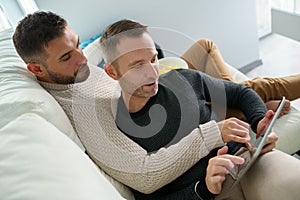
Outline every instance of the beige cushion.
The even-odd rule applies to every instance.
[[[188,64],[182,59],[178,57],[166,57],[159,60],[159,74],[163,74],[173,69],[178,69],[182,68],[184,69],[188,69]]]

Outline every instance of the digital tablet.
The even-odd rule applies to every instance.
[[[282,108],[284,107],[285,101],[285,97],[283,97],[278,106],[275,113],[274,114],[268,124],[263,131],[263,134],[258,138],[256,140],[252,145],[256,147],[256,149],[248,163],[239,173],[232,187],[234,187],[238,184],[241,179],[247,172],[251,167],[259,155],[264,146],[264,143],[270,133],[271,132],[276,120],[281,112]]]

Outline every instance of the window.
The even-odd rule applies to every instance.
[[[261,37],[270,33],[271,31],[271,0],[256,0],[256,6],[257,22],[258,32],[258,36]]]
[[[23,11],[25,15],[32,13],[38,10],[38,8],[34,0],[17,0],[19,5]]]
[[[2,8],[1,3],[0,5],[0,32],[7,29],[11,28],[11,25],[3,9]]]
[[[256,0],[257,21],[258,30],[258,34],[260,38],[261,37],[271,33],[271,9],[274,8],[282,10],[288,12],[296,14],[300,14],[300,0]]]
[[[296,14],[300,14],[300,0],[272,0],[272,8],[276,8],[282,10]]]
[[[295,4],[296,0],[272,0],[271,3],[272,1],[271,7],[274,8],[282,10],[289,12],[294,12],[295,10]]]

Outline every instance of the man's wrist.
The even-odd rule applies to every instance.
[[[205,200],[214,199],[212,198],[216,195],[212,193],[211,193],[208,188],[206,183],[205,178],[204,180],[198,181],[195,183],[195,187],[194,188],[195,192],[200,199]]]

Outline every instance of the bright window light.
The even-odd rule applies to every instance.
[[[3,9],[2,8],[1,3],[0,5],[0,32],[11,27],[11,25],[8,19],[7,18],[7,17]]]
[[[38,10],[38,8],[34,0],[17,0],[25,15],[30,14]]]

